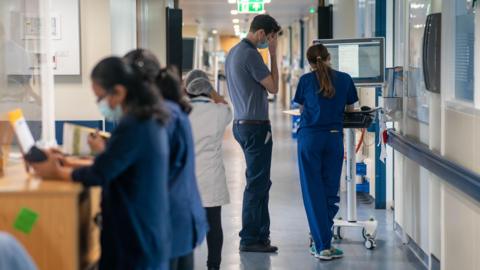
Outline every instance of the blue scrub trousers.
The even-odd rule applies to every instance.
[[[270,230],[270,220],[268,207],[269,197],[269,191],[272,183],[270,179],[270,174],[273,144],[272,140],[270,124],[255,125],[243,124],[234,124],[233,129],[234,137],[240,145],[244,153],[246,161],[246,185],[243,198],[242,221],[242,229],[239,235],[241,238],[240,245],[269,244]]]
[[[333,220],[339,209],[338,204],[340,200],[338,193],[339,193],[340,181],[344,155],[343,134],[341,131],[337,132],[301,129],[298,138],[298,158],[302,193],[310,230],[318,252],[331,248],[332,230]]]

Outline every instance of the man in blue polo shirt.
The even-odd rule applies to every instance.
[[[225,68],[229,92],[234,109],[234,121],[233,130],[235,138],[242,148],[246,159],[246,187],[244,192],[242,216],[242,229],[240,233],[240,251],[247,252],[276,252],[278,248],[270,244],[270,220],[268,207],[269,191],[271,186],[270,173],[273,143],[268,108],[268,93],[274,94],[278,92],[279,77],[276,57],[277,45],[277,36],[281,29],[275,19],[268,15],[258,15],[253,19],[247,37],[230,50],[226,60]],[[258,50],[268,48],[270,53],[271,71],[266,66]]]

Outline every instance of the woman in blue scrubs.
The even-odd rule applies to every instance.
[[[165,69],[161,69],[158,59],[149,50],[138,49],[128,53],[124,58],[131,65],[141,66],[144,79],[150,83],[155,84],[165,100],[170,113],[170,118],[166,126],[169,137],[169,143],[172,150],[170,153],[169,176],[168,184],[169,188],[170,218],[172,229],[172,234],[170,270],[194,270],[194,264],[193,250],[202,243],[205,238],[208,229],[208,225],[197,185],[195,173],[195,152],[188,112],[192,111],[189,102],[181,92],[180,83],[175,74]]]
[[[325,46],[318,44],[310,47],[307,52],[307,58],[313,71],[300,77],[294,101],[301,105],[301,119],[298,134],[298,158],[302,193],[309,225],[313,241],[310,250],[313,255],[322,260],[328,260],[343,257],[343,251],[331,246],[333,220],[338,210],[340,180],[344,156],[343,135],[343,115],[346,110],[353,110],[353,104],[358,101],[357,92],[352,79],[348,74],[334,70],[330,66],[330,55]]]
[[[101,254],[99,269],[112,270],[167,270],[169,265],[171,235],[169,218],[168,185],[169,144],[167,130],[163,127],[169,116],[157,91],[143,82],[140,70],[135,66],[126,64],[121,58],[111,57],[103,60],[92,70],[93,91],[97,98],[100,111],[107,119],[118,123],[109,140],[104,151],[95,158],[93,165],[76,169],[62,166],[58,158],[52,153],[48,153],[48,161],[41,163],[31,164],[37,174],[45,178],[79,182],[86,186],[102,186],[102,213]]]

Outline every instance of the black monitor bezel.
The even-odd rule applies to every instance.
[[[342,39],[317,39],[313,41],[312,45],[319,44],[327,44],[325,45],[334,44],[346,44],[351,43],[355,44],[376,43],[380,43],[380,61],[381,65],[380,72],[380,76],[373,78],[352,78],[355,84],[361,86],[380,86],[384,84],[385,80],[385,39],[382,37],[377,37],[373,38],[364,38]]]

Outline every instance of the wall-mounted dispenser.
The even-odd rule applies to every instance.
[[[436,93],[440,93],[441,63],[441,13],[436,13],[428,15],[426,22],[424,34],[423,47],[423,70],[426,90]]]

